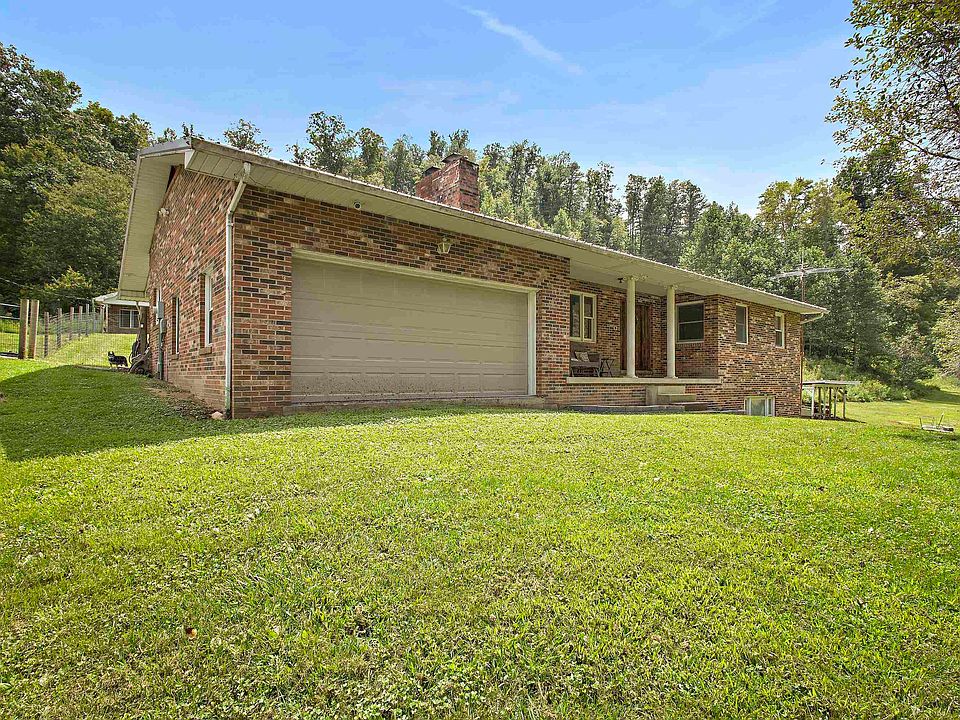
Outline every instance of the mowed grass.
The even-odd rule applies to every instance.
[[[19,347],[19,333],[15,331],[8,331],[0,327],[0,353],[5,354],[16,354]]]
[[[432,409],[305,415],[278,419],[220,422],[184,418],[150,393],[153,382],[121,373],[0,360],[0,494],[0,715],[11,718],[149,717],[156,718],[415,717],[956,717],[960,708],[960,442],[906,428],[733,416],[604,416],[505,410]]]
[[[136,335],[132,334],[95,333],[85,336],[80,336],[68,341],[64,335],[59,351],[55,345],[55,337],[51,336],[49,340],[49,346],[50,354],[45,358],[47,362],[60,365],[83,365],[105,367],[109,367],[108,352],[112,351],[116,354],[129,358]],[[43,339],[41,336],[38,340],[38,354],[42,354]]]
[[[930,390],[924,397],[912,400],[862,403],[847,403],[847,413],[849,418],[863,422],[919,428],[921,418],[928,423],[943,420],[943,424],[960,428],[960,384],[955,380],[947,378],[939,378],[928,383]]]

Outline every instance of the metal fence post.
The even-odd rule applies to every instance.
[[[44,311],[43,353],[43,357],[46,358],[49,354],[49,336],[50,314],[48,311]]]
[[[63,313],[62,308],[58,308],[57,313],[56,338],[56,348],[58,351],[61,347],[62,339]]]
[[[68,342],[72,342],[73,338],[75,317],[75,308],[71,305],[69,309],[68,341]]]

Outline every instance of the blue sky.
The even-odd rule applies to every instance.
[[[620,184],[629,172],[687,178],[699,183],[709,198],[753,211],[762,188],[775,179],[829,176],[838,153],[824,118],[834,94],[828,81],[846,68],[851,53],[844,48],[850,0],[820,0],[816,2],[655,0],[618,7],[619,3],[509,3],[501,1],[353,3],[202,3],[184,4],[36,2],[0,1],[0,41],[15,45],[42,66],[60,69],[84,88],[85,99],[98,100],[117,112],[141,114],[158,130],[186,121],[211,138],[241,116],[258,125],[281,158],[286,145],[302,138],[307,116],[316,109],[341,114],[353,129],[367,124],[390,140],[403,132],[424,143],[430,130],[470,129],[472,146],[530,138],[548,152],[567,150],[585,167],[604,160],[615,166]]]

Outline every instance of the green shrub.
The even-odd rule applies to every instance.
[[[867,402],[910,399],[912,395],[909,389],[887,385],[875,379],[866,379],[850,389],[847,396],[848,400],[856,402]]]
[[[832,360],[824,359],[804,366],[804,380],[818,379],[855,380],[860,384],[849,388],[847,399],[853,402],[871,402],[909,399],[923,396],[927,390],[926,386],[919,382],[915,382],[909,386],[905,386],[887,382],[880,378],[863,373],[857,373],[847,366]],[[804,394],[808,403],[809,395]]]

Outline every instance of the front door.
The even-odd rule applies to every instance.
[[[636,324],[636,351],[635,366],[637,371],[650,371],[652,367],[651,306],[647,305],[637,305],[635,318]],[[625,369],[626,348],[625,301],[623,302],[621,316],[622,320],[621,335],[622,340],[621,357],[621,367]]]
[[[636,359],[636,364],[637,370],[648,371],[652,370],[651,306],[647,305],[641,305],[637,308],[636,317],[636,350],[637,354]]]

